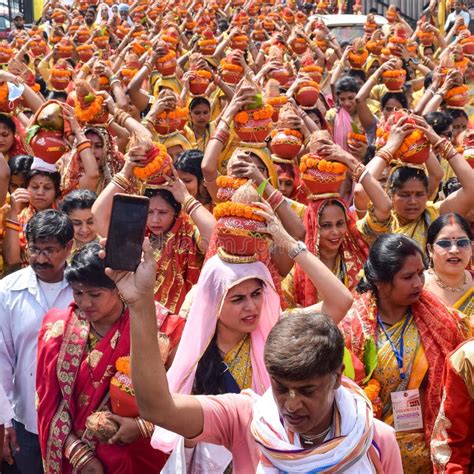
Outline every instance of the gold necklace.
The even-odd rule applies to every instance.
[[[308,435],[300,434],[300,438],[302,439],[304,443],[311,445],[315,444],[315,441],[320,439],[324,439],[330,431],[332,427],[332,423],[327,429],[320,433],[315,435]]]
[[[442,282],[440,278],[434,270],[430,270],[430,272],[434,277],[437,285],[441,288],[448,291],[456,293],[461,292],[463,292],[467,282],[467,277],[465,272],[464,274],[464,280],[461,286],[455,287],[451,287]]]

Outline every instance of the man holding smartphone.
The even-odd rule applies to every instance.
[[[4,447],[4,460],[11,466],[15,462],[21,474],[38,474],[43,472],[42,461],[38,436],[35,402],[37,340],[44,316],[52,308],[66,309],[72,300],[72,290],[64,278],[64,270],[73,242],[74,230],[72,222],[67,215],[55,210],[45,210],[35,214],[28,223],[25,230],[27,240],[30,265],[0,280],[0,383],[4,388],[10,403],[14,408],[14,416],[11,424],[6,424]]]

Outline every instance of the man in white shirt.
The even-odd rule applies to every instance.
[[[67,215],[55,210],[45,210],[34,215],[27,224],[25,232],[28,244],[30,265],[0,280],[0,383],[4,388],[9,401],[14,410],[13,425],[7,425],[4,446],[4,458],[9,464],[13,464],[13,458],[21,474],[39,474],[43,472],[41,454],[39,445],[35,404],[36,360],[38,334],[45,315],[52,307],[65,309],[72,300],[72,291],[64,278],[64,268],[73,243],[74,230],[72,222]]]
[[[449,14],[446,20],[445,25],[445,32],[452,28],[455,24],[457,19],[461,17],[463,19],[465,27],[469,26],[470,20],[470,16],[468,12],[464,10],[465,2],[460,0],[456,0],[453,5],[454,11]]]

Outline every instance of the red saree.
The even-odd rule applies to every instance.
[[[465,339],[462,327],[462,323],[456,313],[452,313],[433,295],[428,290],[423,290],[420,299],[410,307],[428,363],[426,393],[424,399],[424,429],[425,437],[428,447],[434,422],[440,406],[442,386],[440,382],[442,378],[444,363],[447,355],[453,350]],[[356,295],[352,308],[339,325],[345,339],[345,344],[353,356],[363,363],[366,344],[370,339],[375,342],[377,323],[377,305],[375,297],[370,291],[361,295]],[[356,381],[360,384],[361,380],[356,377]],[[363,377],[368,374],[362,374]]]
[[[158,473],[166,460],[166,455],[152,448],[149,440],[140,439],[128,445],[110,445],[98,442],[85,427],[86,418],[95,411],[110,410],[109,397],[110,380],[115,373],[115,362],[120,357],[130,355],[130,321],[127,309],[92,351],[88,352],[89,322],[81,316],[75,304],[71,304],[67,310],[52,309],[45,317],[38,341],[37,382],[37,404],[39,436],[45,473],[70,474],[73,468],[63,455],[65,442],[71,431],[94,448],[96,457],[103,463],[106,472],[117,474],[136,472]],[[171,315],[171,331],[177,330],[177,326]],[[159,330],[167,332],[167,320]],[[159,314],[157,319],[161,320],[163,315]],[[170,341],[176,339],[170,334]]]
[[[351,292],[355,287],[358,281],[358,275],[363,266],[368,254],[368,246],[362,235],[358,230],[356,225],[356,221],[344,202],[341,198],[334,196],[310,201],[307,208],[304,219],[304,224],[306,231],[305,243],[309,251],[319,257],[319,222],[321,214],[327,204],[336,201],[344,208],[346,217],[347,227],[347,231],[345,236],[339,249],[340,260],[340,264],[336,270],[336,275],[345,285]],[[297,304],[304,307],[318,303],[319,301],[317,290],[305,272],[296,264],[295,273],[295,294]]]
[[[178,312],[188,292],[198,280],[202,263],[199,257],[199,250],[197,245],[195,228],[188,216],[182,213],[177,218],[171,229],[164,238],[163,245],[153,250],[157,268],[155,288],[155,300],[164,306],[173,314]],[[151,240],[152,247],[154,247],[154,242],[152,237]]]

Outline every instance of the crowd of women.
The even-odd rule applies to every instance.
[[[451,1],[452,12],[444,24],[441,2],[431,1],[416,25],[410,25],[394,5],[382,16],[368,14],[362,38],[340,43],[317,14],[345,13],[345,2],[332,0],[316,2],[257,0],[137,0],[119,4],[114,0],[46,1],[41,20],[27,30],[20,14],[8,41],[0,42],[0,260],[0,423],[5,423],[4,472],[38,473],[246,472],[472,472],[474,437],[474,289],[471,264],[474,215],[474,43],[463,1]],[[106,270],[102,259],[116,194],[141,195],[149,199],[143,261],[133,275]],[[231,395],[242,392],[267,402],[235,409]],[[146,295],[148,285],[153,296],[152,310]]]

